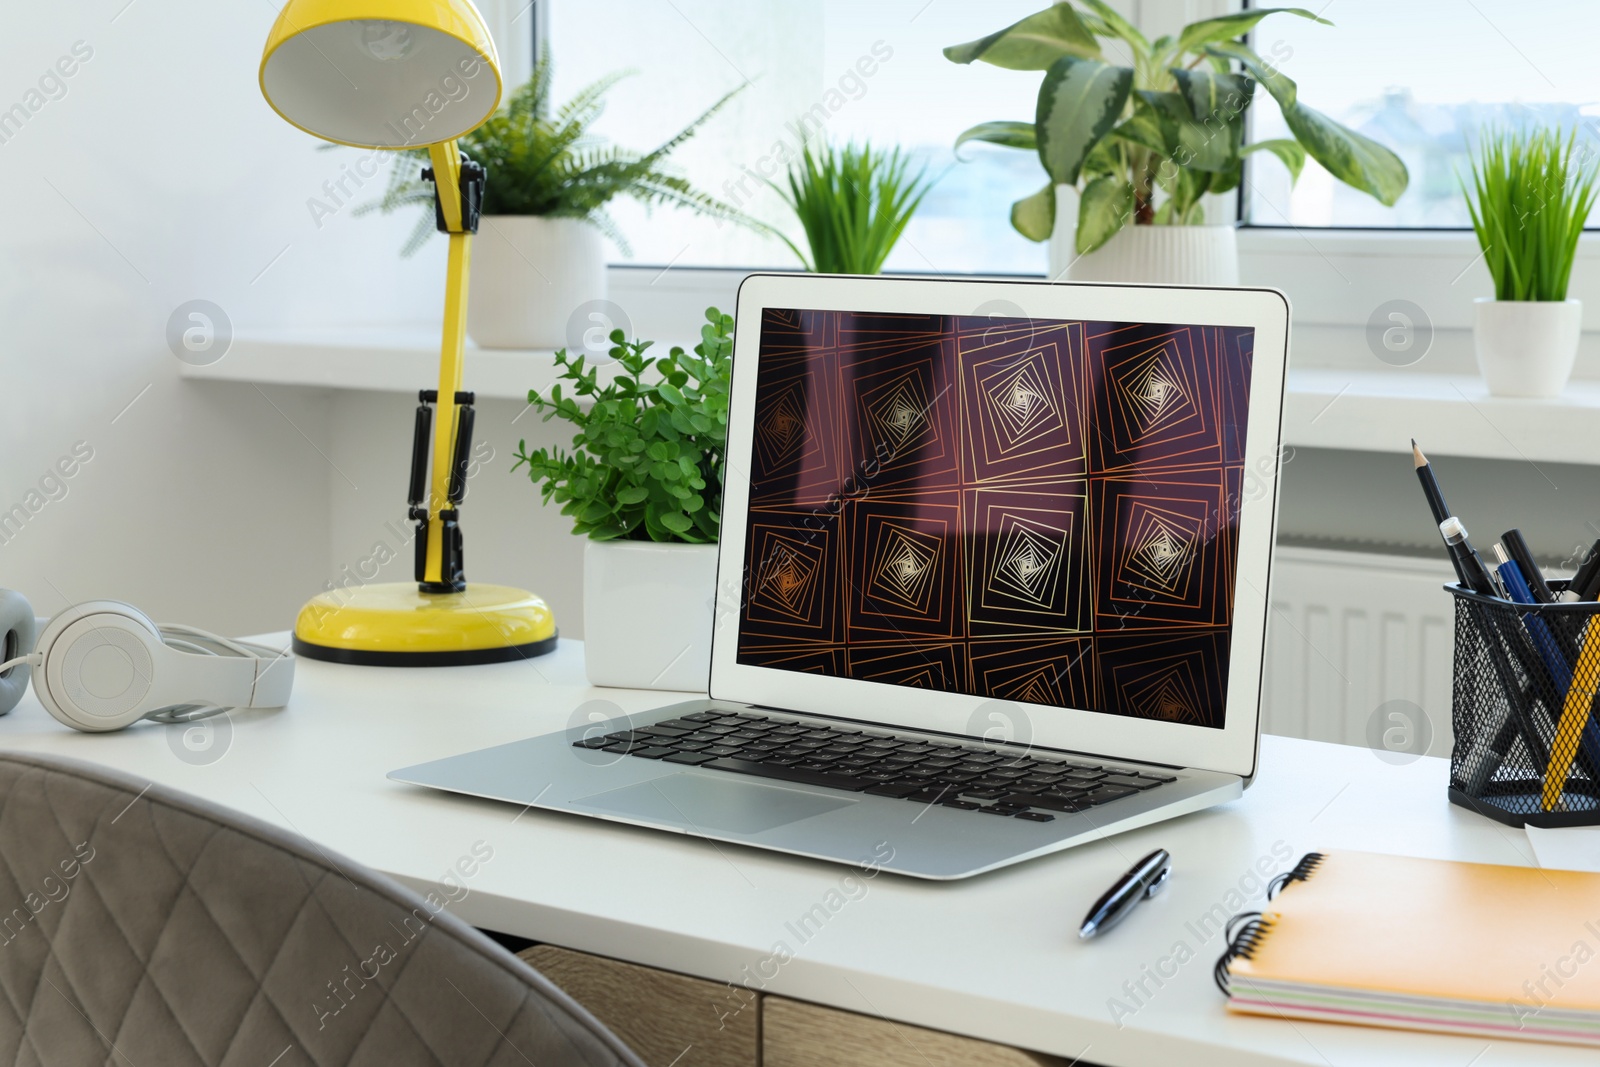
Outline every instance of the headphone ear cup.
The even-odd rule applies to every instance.
[[[40,639],[38,651],[45,657],[35,679],[35,690],[42,704],[56,719],[81,731],[98,732],[122,729],[141,718],[149,709],[144,705],[154,685],[158,656],[164,647],[157,627],[139,610],[118,602],[98,601],[76,606],[52,619]]]
[[[35,619],[32,608],[22,595],[10,590],[0,589],[0,663],[26,655],[34,650],[35,636]],[[8,713],[19,703],[26,691],[31,673],[31,667],[25,663],[0,673],[0,715]]]

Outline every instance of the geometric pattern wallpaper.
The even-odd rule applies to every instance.
[[[762,321],[738,661],[747,664],[1221,728],[1223,723],[1253,331],[1244,328],[768,309]]]

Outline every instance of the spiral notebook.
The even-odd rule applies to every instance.
[[[1228,1010],[1261,1015],[1505,1038],[1600,1046],[1600,874],[1442,861],[1355,852],[1308,853],[1293,870],[1274,881],[1275,895],[1261,912],[1236,916],[1229,930],[1229,947],[1216,966],[1218,983],[1229,995]]]

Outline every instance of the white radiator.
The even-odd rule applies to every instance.
[[[1440,586],[1455,576],[1443,553],[1437,562],[1419,558],[1279,546],[1275,555],[1261,728],[1268,733],[1365,746],[1374,732],[1410,730],[1418,707],[1431,725],[1430,755],[1449,755],[1451,742],[1450,717],[1454,605]],[[1390,748],[1410,748],[1397,733]]]

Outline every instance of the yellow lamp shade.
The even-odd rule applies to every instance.
[[[503,87],[495,46],[480,13],[469,0],[288,0],[268,37],[260,69],[260,85],[269,104],[288,122],[325,140],[360,147],[402,149],[449,142],[477,128],[497,110]]]

